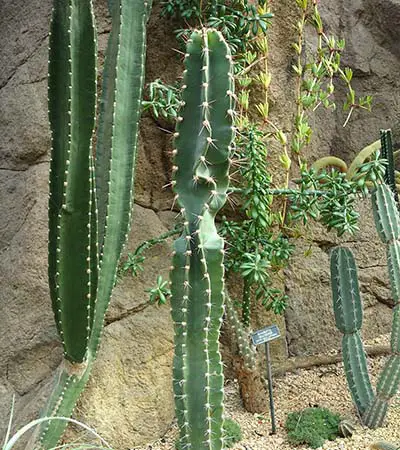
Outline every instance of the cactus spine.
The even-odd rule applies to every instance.
[[[391,340],[391,355],[386,363],[378,380],[376,391],[376,395],[372,403],[365,413],[363,418],[365,423],[368,427],[374,428],[382,426],[386,415],[390,400],[396,395],[400,384],[400,316],[399,312],[400,308],[400,222],[399,215],[393,193],[387,185],[380,185],[372,196],[372,200],[375,222],[378,233],[382,241],[387,247],[387,252],[388,268],[392,294],[394,303]]]
[[[256,367],[256,348],[251,344],[250,340],[250,336],[248,330],[244,326],[240,319],[239,320],[238,314],[228,294],[225,292],[225,309],[227,318],[229,322],[231,328],[236,337],[238,344],[239,354],[243,359],[245,368],[249,370],[254,370]]]
[[[384,176],[385,183],[390,187],[394,195],[395,200],[398,205],[399,203],[399,199],[396,184],[395,166],[394,159],[394,154],[392,140],[392,134],[390,129],[388,130],[380,130],[381,155],[383,159],[387,160],[387,165]]]
[[[394,303],[391,342],[391,354],[378,380],[376,391],[376,395],[373,395],[367,371],[367,364],[359,333],[362,323],[362,306],[358,286],[356,266],[350,250],[343,248],[337,248],[332,251],[331,260],[332,289],[335,318],[337,327],[344,333],[343,340],[343,357],[349,388],[355,403],[365,425],[371,428],[382,427],[390,401],[397,393],[400,383],[400,239],[400,222],[399,215],[392,192],[386,183],[378,186],[372,197],[373,210],[376,228],[381,239],[387,246],[388,265],[392,294]]]
[[[368,372],[367,363],[363,346],[360,336],[360,332],[363,314],[361,301],[358,284],[357,270],[353,255],[349,249],[339,247],[332,250],[331,257],[331,272],[333,304],[336,326],[343,333],[342,344],[343,359],[346,377],[353,401],[362,415],[373,398],[373,392]]]
[[[175,348],[173,378],[176,411],[180,432],[179,446],[183,449],[203,450],[223,448],[223,367],[219,350],[219,337],[224,308],[224,292],[223,239],[218,235],[215,224],[215,215],[225,203],[229,181],[230,150],[234,134],[233,119],[233,85],[232,60],[228,46],[219,32],[207,29],[192,32],[187,44],[183,85],[183,103],[176,127],[173,175],[173,186],[184,222],[183,234],[175,241],[171,273],[171,302],[175,333]]]
[[[70,416],[78,398],[88,379],[99,345],[104,320],[116,274],[118,260],[127,236],[132,207],[134,170],[144,71],[146,24],[151,4],[143,0],[114,0],[109,2],[113,25],[106,56],[104,83],[95,161],[92,148],[92,136],[95,124],[96,100],[96,33],[92,0],[54,0],[49,47],[49,67],[48,90],[49,118],[52,135],[52,146],[50,172],[49,219],[49,286],[57,328],[64,347],[64,360],[44,416]],[[56,445],[65,427],[65,422],[51,421],[41,430],[40,447],[50,448]]]

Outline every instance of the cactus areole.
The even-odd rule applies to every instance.
[[[224,308],[224,292],[223,239],[218,235],[215,223],[215,215],[225,203],[228,189],[231,144],[234,136],[233,117],[233,84],[232,61],[229,49],[221,34],[214,30],[204,29],[192,33],[187,43],[182,91],[183,102],[176,126],[173,174],[173,186],[184,222],[184,233],[175,241],[171,273],[171,301],[175,335],[175,348],[173,377],[176,411],[180,432],[179,448],[196,450],[223,449],[223,368],[219,347],[219,338]]]

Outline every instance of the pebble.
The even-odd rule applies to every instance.
[[[234,446],[232,450],[293,450],[297,449],[310,450],[306,445],[297,447],[288,442],[284,426],[286,416],[290,412],[307,408],[310,404],[326,407],[357,424],[358,420],[347,387],[342,363],[338,364],[319,368],[299,370],[296,374],[287,374],[283,377],[274,380],[274,395],[277,430],[275,435],[270,435],[270,420],[268,412],[264,414],[252,414],[245,411],[241,403],[237,382],[228,380],[225,386],[226,404],[226,415],[239,423],[241,427],[243,436],[242,441]],[[355,434],[350,438],[339,438],[334,441],[326,441],[319,450],[368,450],[373,442],[381,440],[400,444],[400,395],[392,401],[389,411],[385,427],[375,430],[365,429],[357,425]],[[177,432],[177,427],[175,423],[161,440],[142,447],[137,447],[133,450],[173,450]],[[386,357],[379,357],[369,361],[371,380],[375,383],[385,361]]]

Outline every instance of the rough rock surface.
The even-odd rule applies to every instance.
[[[327,26],[327,32],[346,38],[346,48],[343,54],[343,62],[354,70],[354,87],[360,95],[373,94],[373,109],[371,113],[356,111],[346,128],[341,127],[346,117],[342,110],[338,107],[333,121],[317,120],[314,125],[319,142],[313,145],[315,157],[310,153],[310,162],[326,154],[338,156],[349,162],[365,146],[379,138],[379,129],[393,128],[395,142],[400,142],[400,82],[397,74],[400,68],[399,28],[393,25],[400,14],[400,0],[374,2],[367,0],[348,1],[341,0],[333,2],[321,2],[321,13]],[[314,354],[338,347],[340,336],[334,325],[331,303],[328,249],[339,242],[333,233],[329,234],[314,226],[310,238],[297,242],[298,249],[286,277],[286,289],[290,299],[290,306],[286,312],[287,340],[290,355]],[[380,242],[375,230],[369,201],[360,206],[360,231],[357,236],[345,238],[345,244],[354,250],[360,270],[359,275],[365,308],[365,317],[363,331],[364,336],[370,338],[390,331],[391,321],[390,292],[384,246]],[[338,105],[344,99],[341,91],[336,97]],[[311,250],[311,256],[305,259],[303,255],[305,250]],[[332,122],[336,127],[331,130]]]
[[[61,359],[61,351],[55,331],[47,287],[47,181],[49,138],[46,109],[47,39],[51,0],[1,0],[0,5],[0,32],[2,44],[0,54],[0,401],[0,436],[4,434],[12,395],[16,395],[15,428],[36,416],[48,395],[54,371]],[[167,309],[147,305],[144,290],[153,284],[158,273],[165,275],[169,265],[168,244],[149,251],[144,272],[136,279],[126,278],[117,286],[109,313],[101,353],[88,388],[78,409],[79,417],[94,426],[117,447],[128,448],[153,438],[164,431],[173,416],[170,375],[172,344],[172,331]],[[377,138],[379,128],[393,127],[400,132],[399,68],[400,64],[399,30],[400,0],[321,1],[321,9],[328,30],[346,38],[347,49],[343,57],[355,72],[354,85],[360,94],[373,93],[375,106],[372,114],[356,112],[347,128],[342,128],[344,116],[339,107],[335,113],[318,110],[314,124],[315,140],[309,156],[311,160],[330,153],[350,160],[359,149]],[[339,344],[339,336],[334,330],[330,305],[328,249],[338,241],[317,228],[311,240],[299,240],[299,249],[287,274],[286,289],[292,303],[285,316],[289,353],[298,355],[324,351]],[[156,236],[170,224],[171,191],[162,188],[170,179],[170,137],[157,127],[148,115],[142,121],[139,161],[136,182],[136,203],[135,220],[128,248],[132,249],[145,238]],[[390,300],[383,246],[377,243],[370,214],[363,214],[361,234],[347,242],[354,249],[360,268],[361,287],[366,305],[365,335],[370,337],[388,331],[390,324]],[[291,0],[274,3],[276,23],[271,32],[271,68],[273,72],[271,91],[271,113],[289,130],[294,107],[292,95],[293,81],[289,73],[292,61],[291,44],[294,37],[293,24],[296,19]],[[150,24],[147,75],[149,81],[159,77],[172,83],[180,72],[178,55],[172,50],[174,25],[159,17],[156,5]],[[97,0],[96,7],[101,61],[110,25],[106,13],[106,0]],[[287,344],[283,341],[274,354],[284,358]],[[305,260],[301,253],[311,245],[312,256]],[[264,316],[253,328],[264,326],[270,318]],[[343,93],[339,90],[337,96],[338,104]],[[400,143],[400,133],[395,140]]]

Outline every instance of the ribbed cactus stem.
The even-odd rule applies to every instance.
[[[230,326],[236,338],[238,345],[239,353],[244,361],[245,368],[249,370],[254,370],[256,366],[256,347],[252,345],[249,333],[244,327],[238,316],[238,314],[234,306],[232,301],[227,293],[225,295],[225,307],[227,319]]]
[[[224,289],[223,240],[218,234],[215,224],[215,216],[225,202],[229,179],[229,157],[234,131],[232,122],[233,108],[233,80],[231,54],[220,32],[204,29],[192,33],[187,43],[182,91],[183,102],[176,126],[173,174],[173,186],[184,222],[183,235],[175,241],[171,273],[171,302],[175,333],[175,348],[173,377],[176,411],[180,432],[180,449],[211,450],[223,449],[223,368],[219,347],[219,337],[223,314]]]
[[[247,329],[250,325],[251,303],[251,283],[247,276],[245,277],[243,281],[243,285],[242,306],[242,318],[243,324]]]
[[[387,164],[384,177],[385,183],[389,186],[393,193],[396,202],[398,205],[399,201],[398,194],[396,185],[395,168],[393,147],[392,140],[392,135],[391,130],[381,130],[380,132],[381,154],[382,158],[386,160]]]
[[[49,280],[51,297],[57,326],[64,348],[64,357],[73,362],[84,362],[90,330],[90,297],[91,289],[90,240],[91,222],[97,218],[91,216],[90,200],[91,196],[91,138],[94,125],[96,94],[96,78],[95,35],[92,5],[89,0],[77,3],[72,1],[55,2],[50,35],[48,94],[49,117],[52,134],[52,146],[50,172],[49,217]]]
[[[362,415],[373,399],[373,391],[369,377],[366,356],[360,336],[360,331],[362,324],[363,312],[358,283],[357,270],[353,255],[349,249],[341,247],[337,247],[331,251],[331,273],[333,305],[336,325],[339,330],[343,333],[342,344],[343,359],[348,386],[355,404],[360,413]]]
[[[52,303],[58,331],[63,344],[65,357],[44,415],[69,417],[87,381],[98,349],[105,316],[115,279],[118,261],[127,236],[132,208],[134,171],[144,71],[146,24],[151,4],[145,0],[111,0],[109,4],[112,15],[112,31],[107,52],[95,162],[92,141],[96,112],[96,36],[92,0],[54,0],[49,46],[49,74],[48,83],[49,117],[52,136],[52,148],[50,173],[49,218],[49,281]],[[65,427],[65,421],[48,421],[41,427],[40,446],[45,449],[55,447]]]
[[[400,221],[397,206],[394,198],[394,194],[391,190],[388,185],[384,184],[378,187],[372,196],[372,200],[375,223],[379,235],[381,239],[387,246],[388,269],[393,300],[394,302],[392,328],[391,343],[391,355],[386,363],[378,380],[376,397],[371,405],[365,413],[363,417],[364,423],[371,428],[376,428],[382,426],[384,422],[390,401],[397,394],[400,384],[400,318],[399,314],[400,302]]]

